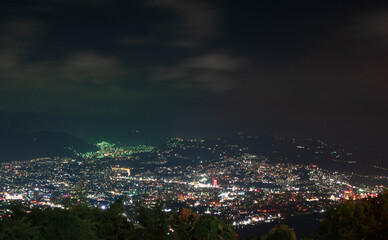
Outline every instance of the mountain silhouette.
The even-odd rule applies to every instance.
[[[59,156],[72,156],[73,152],[69,148],[73,149],[79,152],[91,151],[95,149],[95,147],[72,135],[67,133],[57,132],[41,132],[37,133],[15,132],[0,132],[0,162],[19,161],[42,157]]]

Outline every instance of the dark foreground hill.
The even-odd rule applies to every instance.
[[[66,156],[71,155],[71,151],[69,151],[69,147],[80,152],[89,151],[94,150],[95,147],[70,134],[57,132],[41,132],[33,134],[22,132],[0,132],[0,162],[27,160],[40,157],[59,156]]]

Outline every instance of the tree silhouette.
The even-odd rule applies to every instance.
[[[369,197],[365,199],[355,201],[351,200],[345,202],[335,207],[333,207],[327,210],[321,222],[316,235],[315,239],[324,239],[357,240],[388,239],[388,191],[384,190],[381,194],[374,198]]]
[[[236,235],[231,227],[214,217],[210,216],[201,216],[188,209],[182,209],[178,212],[170,214],[164,212],[161,203],[152,208],[148,208],[139,204],[133,215],[126,216],[123,205],[123,199],[119,199],[114,203],[105,211],[88,205],[77,200],[67,199],[63,203],[64,208],[29,208],[20,204],[13,204],[10,208],[12,212],[11,216],[3,215],[0,224],[0,239],[17,240],[66,239],[85,240],[83,239],[112,240],[144,239],[148,240],[181,239],[211,240],[212,239],[236,239]]]

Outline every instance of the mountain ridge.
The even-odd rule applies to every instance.
[[[72,156],[72,151],[68,149],[71,148],[79,152],[90,151],[95,149],[94,146],[68,133],[60,132],[41,131],[37,133],[19,132],[14,132],[0,131],[0,162],[19,161],[27,160],[40,157],[63,156]]]

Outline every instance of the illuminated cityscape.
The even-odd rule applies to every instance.
[[[315,164],[297,164],[271,161],[268,157],[252,154],[248,148],[219,139],[215,141],[176,138],[167,140],[166,145],[160,148],[148,146],[121,147],[107,142],[97,143],[98,151],[83,154],[75,153],[74,157],[47,157],[18,162],[2,163],[0,171],[0,202],[2,211],[7,211],[7,205],[13,200],[20,200],[32,206],[42,206],[61,207],[61,199],[68,197],[78,198],[81,193],[94,207],[108,206],[121,196],[125,197],[126,208],[130,210],[139,200],[151,208],[158,201],[163,202],[165,211],[177,210],[181,207],[187,207],[201,214],[210,214],[229,221],[236,227],[258,224],[286,218],[290,216],[325,212],[326,207],[350,198],[354,199],[377,195],[385,186],[379,185],[352,184],[352,178],[359,178],[387,183],[388,177],[379,175],[362,175],[355,173],[332,171],[326,170]],[[337,161],[339,153],[333,151],[321,141],[316,141],[321,151],[334,156],[333,160]],[[307,147],[299,145],[298,141],[293,140],[295,149]]]

